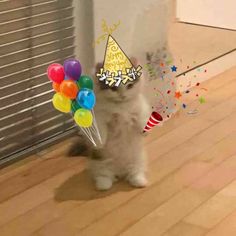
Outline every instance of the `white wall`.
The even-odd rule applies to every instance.
[[[75,47],[75,51],[76,59],[77,57],[80,61],[82,65],[82,69],[84,74],[90,74],[92,69],[94,66],[94,49],[92,45],[94,38],[94,23],[93,4],[93,0],[73,0],[74,11],[75,41],[76,49]]]
[[[177,0],[177,16],[180,21],[193,23],[207,25],[224,28],[232,29],[236,29],[236,0]]]

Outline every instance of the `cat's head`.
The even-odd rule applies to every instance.
[[[115,86],[111,87],[107,85],[102,81],[97,80],[96,78],[96,86],[99,91],[100,94],[106,99],[110,101],[115,103],[118,102],[127,102],[137,98],[141,91],[142,84],[141,82],[141,78],[139,78],[131,82],[127,82],[126,84],[120,84],[120,86],[116,87]],[[133,66],[137,67],[138,65],[137,61],[135,58],[131,58],[131,63],[132,61]],[[103,65],[102,63],[98,63],[96,66],[96,72],[98,72]]]

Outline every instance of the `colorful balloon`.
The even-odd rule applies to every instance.
[[[61,83],[60,88],[60,92],[67,97],[71,99],[75,99],[77,97],[78,89],[77,84],[72,80],[65,80]]]
[[[78,80],[79,79],[82,72],[82,70],[81,65],[79,61],[74,59],[67,59],[64,63],[64,69],[66,76],[67,76],[74,80]]]
[[[78,81],[77,80],[77,84],[81,90],[81,88],[87,88],[93,90],[93,83],[92,79],[88,76],[86,75],[82,75]]]
[[[49,65],[49,67],[47,68],[47,72],[48,78],[52,81],[56,83],[60,83],[59,84],[64,80],[65,73],[64,75],[64,70],[63,66],[57,63],[56,63]]]
[[[91,110],[94,106],[96,102],[96,100],[95,95],[93,91],[89,89],[84,88],[80,90],[76,99],[80,106],[86,109]]]
[[[63,95],[62,93],[55,93],[53,97],[52,102],[55,108],[56,109],[62,112],[66,113],[70,112],[71,108],[71,100]]]
[[[60,84],[58,83],[53,82],[52,85],[52,86],[54,90],[54,91],[59,92],[60,92]]]
[[[74,114],[78,109],[82,108],[78,103],[76,100],[72,100],[71,105],[71,110]]]
[[[82,127],[86,128],[91,126],[93,122],[93,118],[92,113],[88,110],[81,108],[77,110],[74,115],[74,119],[77,124]]]

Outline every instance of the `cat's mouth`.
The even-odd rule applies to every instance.
[[[114,98],[115,97],[111,98],[111,101],[117,103],[123,102],[127,102],[130,101],[131,98],[130,98],[126,96],[120,96],[122,97],[118,97]]]

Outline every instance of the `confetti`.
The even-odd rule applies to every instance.
[[[197,83],[196,86],[199,86],[200,84],[201,83]]]
[[[177,68],[174,64],[171,68],[172,72],[177,72]]]
[[[201,96],[199,99],[200,104],[204,104],[206,102],[205,98]]]
[[[179,99],[182,95],[181,94],[180,92],[175,92],[175,98]]]
[[[190,115],[191,115],[199,113],[198,112],[198,110],[196,109],[192,110],[191,110],[186,113]]]
[[[204,88],[200,88],[203,90],[208,91],[208,89]]]
[[[167,93],[168,94],[172,91],[168,90]]]
[[[190,93],[190,91],[188,90],[184,93]]]

